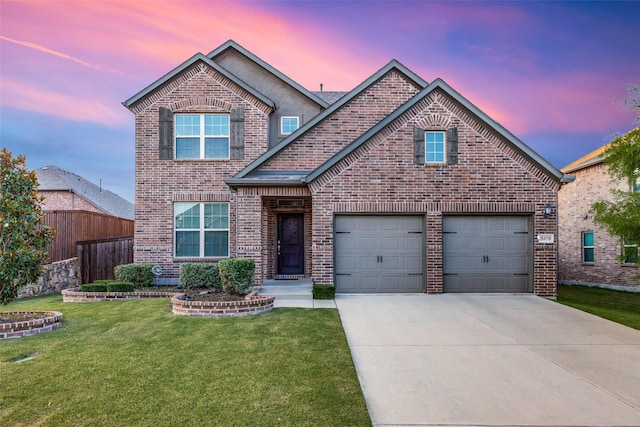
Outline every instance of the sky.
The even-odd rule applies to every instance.
[[[640,1],[613,2],[561,1],[451,1],[277,1],[45,0],[0,0],[0,143],[15,155],[25,154],[29,169],[55,164],[134,202],[134,115],[121,104],[198,52],[207,54],[230,38],[309,90],[347,91],[352,89],[394,58],[429,82],[439,77],[555,166],[562,167],[639,125],[636,114],[624,104],[632,84],[640,85]]]

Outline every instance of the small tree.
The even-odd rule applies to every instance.
[[[612,235],[620,237],[627,243],[640,244],[640,192],[636,191],[640,178],[640,126],[625,134],[615,139],[604,152],[604,163],[607,167],[610,174],[615,178],[627,182],[631,191],[611,190],[613,201],[600,200],[593,204],[591,210],[595,222],[601,225]],[[639,115],[636,121],[640,121],[640,86],[634,85],[629,88],[629,99],[624,102],[632,109],[638,111]],[[636,257],[636,262],[640,262],[640,258]]]
[[[38,181],[34,171],[29,171],[26,167],[26,158],[21,155],[16,158],[6,148],[2,148],[0,155],[0,185],[2,198],[0,202],[0,300],[4,305],[16,298],[18,290],[25,285],[36,282],[42,273],[42,264],[47,258],[46,246],[52,242],[56,231],[42,224],[44,214],[40,205],[44,198],[37,194]]]

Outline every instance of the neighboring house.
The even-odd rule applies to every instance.
[[[636,184],[633,189],[625,182],[617,180],[611,176],[603,162],[603,154],[609,144],[607,144],[562,168],[563,173],[575,175],[575,181],[565,185],[559,193],[558,223],[559,229],[559,279],[561,283],[578,283],[610,287],[638,285],[630,277],[640,273],[640,266],[632,262],[638,257],[638,242],[624,242],[618,237],[609,235],[606,230],[593,222],[590,210],[592,205],[599,200],[612,200],[610,191],[615,188],[624,191],[640,191],[640,185]]]
[[[557,193],[565,177],[562,173],[440,79],[428,83],[394,59],[348,93],[313,94],[232,40],[206,55],[198,53],[123,103],[136,117],[136,205],[134,261],[157,264],[176,282],[182,262],[215,261],[228,257],[253,258],[256,263],[256,279],[310,277],[317,283],[335,284],[338,292],[530,292],[548,297],[557,294]],[[553,206],[550,216],[544,209]]]
[[[49,165],[35,170],[39,184],[38,193],[46,197],[43,206],[43,211],[66,210],[81,210],[100,213],[131,220],[134,218],[134,207],[132,203],[114,193],[102,188],[73,173],[52,165]]]

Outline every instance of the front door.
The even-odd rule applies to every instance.
[[[277,259],[278,275],[300,275],[304,274],[304,214],[300,213],[294,214],[278,214],[277,245]]]

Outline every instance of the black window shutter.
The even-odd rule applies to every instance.
[[[230,159],[234,160],[236,159],[244,159],[244,110],[244,108],[232,109],[230,113]]]
[[[447,130],[447,164],[458,164],[458,127],[452,127]]]
[[[159,110],[159,160],[169,160],[173,159],[173,114],[171,110],[166,108],[160,107]]]
[[[425,164],[425,130],[414,126],[413,134],[414,152],[414,164]]]

